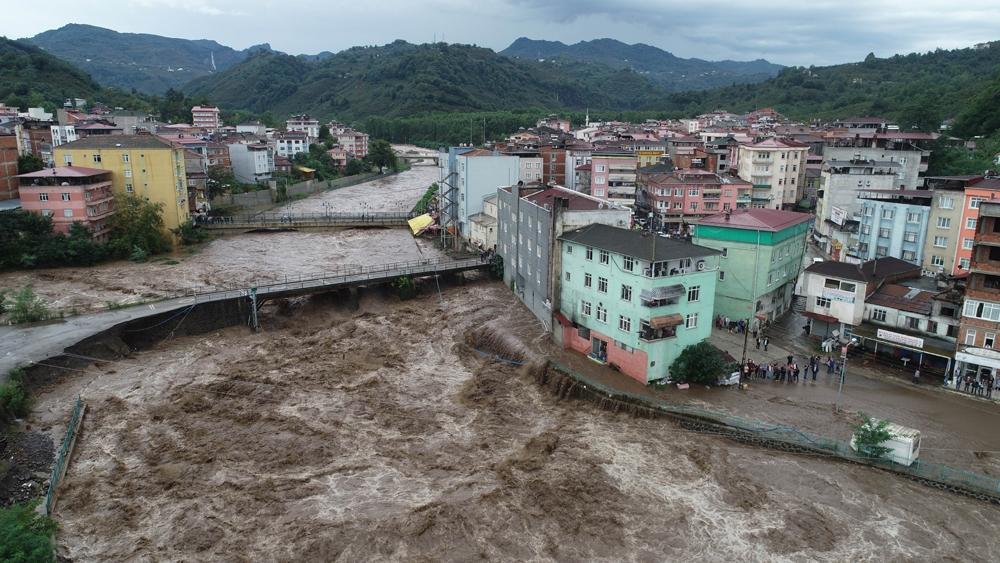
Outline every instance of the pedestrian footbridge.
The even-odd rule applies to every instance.
[[[406,227],[409,220],[415,216],[413,213],[399,212],[303,213],[296,214],[276,212],[268,212],[222,217],[198,217],[195,223],[198,227],[216,231],[282,231],[319,230],[333,228],[372,227]]]

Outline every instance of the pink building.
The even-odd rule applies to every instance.
[[[95,240],[107,240],[110,230],[109,219],[116,211],[112,188],[112,171],[73,166],[51,168],[18,176],[21,185],[19,189],[22,210],[52,217],[54,231],[67,234],[73,222],[79,222],[90,230]]]
[[[342,171],[346,168],[348,157],[347,152],[342,146],[338,145],[327,151],[327,153],[331,158],[335,165]]]
[[[677,223],[730,210],[750,207],[752,186],[749,182],[733,177],[719,175],[711,171],[702,169],[674,169],[670,166],[661,164],[640,169],[638,175],[638,185],[645,194],[645,200],[660,217],[664,223]]]
[[[222,126],[222,122],[220,118],[220,110],[216,107],[210,107],[194,106],[191,111],[192,115],[192,126],[197,129],[216,130]]]
[[[343,147],[347,154],[356,159],[362,159],[368,155],[369,147],[369,136],[365,133],[360,132],[349,128],[345,128],[337,132],[334,135],[339,145]]]

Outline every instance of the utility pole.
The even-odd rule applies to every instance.
[[[750,316],[747,320],[747,325],[744,332],[744,339],[741,363],[740,364],[740,382],[742,385],[742,379],[743,369],[746,364],[747,349],[748,343],[748,336],[750,329],[750,324],[755,316],[756,312],[756,288],[758,273],[758,268],[760,261],[759,257],[760,237],[760,229],[757,232],[757,241],[755,249],[755,260],[749,308],[750,308]]]

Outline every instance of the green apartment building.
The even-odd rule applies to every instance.
[[[600,363],[610,364],[629,376],[643,383],[668,377],[671,365],[683,349],[710,336],[719,264],[719,251],[652,234],[599,224],[593,224],[564,233],[560,238],[561,269],[558,277],[556,318],[563,329],[553,331],[564,347],[573,349]]]
[[[715,314],[728,317],[732,320],[746,319],[773,320],[790,308],[796,281],[803,267],[806,237],[813,219],[813,215],[781,210],[753,208],[714,215],[698,220],[694,226],[693,243],[718,250],[721,254],[715,300]]]

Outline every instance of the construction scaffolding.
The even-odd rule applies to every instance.
[[[458,208],[459,190],[455,183],[457,172],[451,172],[440,181],[438,193],[439,201],[439,216],[438,221],[440,228],[440,241],[442,249],[459,249],[459,233]]]

